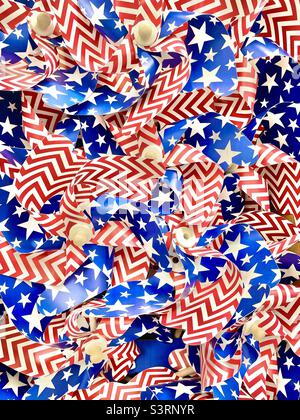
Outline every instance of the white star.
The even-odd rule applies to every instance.
[[[20,303],[21,303],[24,309],[27,303],[31,303],[31,300],[29,299],[30,293],[26,295],[25,296],[22,292],[21,295],[21,299],[17,302]]]
[[[0,41],[0,57],[1,55],[2,49],[6,48],[6,47],[10,45],[8,44],[6,44],[2,41]]]
[[[245,56],[245,58],[248,60],[246,61],[250,61],[254,58],[253,57],[254,52],[249,51],[248,50]]]
[[[88,278],[84,276],[83,271],[81,274],[77,275],[75,274],[76,279],[75,284],[79,283],[83,286],[84,285],[84,281],[88,279]]]
[[[13,137],[13,129],[17,127],[17,125],[11,124],[8,116],[5,121],[6,122],[0,122],[0,124],[2,127],[2,135],[6,133]]]
[[[53,85],[48,87],[46,86],[42,86],[41,89],[43,94],[47,94],[51,96],[57,100],[59,95],[65,96],[68,94],[58,91],[55,85]]]
[[[240,260],[243,262],[243,265],[247,263],[250,263],[252,257],[247,254],[246,255],[243,259]]]
[[[214,52],[213,49],[209,49],[211,50],[207,53],[205,53],[206,59],[205,61],[214,61],[214,56],[217,55],[217,52]]]
[[[221,342],[220,345],[220,346],[223,351],[224,351],[227,346],[234,342],[234,339],[230,340],[226,340],[225,338],[221,337],[222,344]]]
[[[149,333],[149,330],[146,328],[144,324],[142,324],[142,328],[140,332],[136,332],[135,334],[137,337],[141,337]],[[157,326],[156,328],[158,328]]]
[[[213,140],[214,144],[217,140],[220,140],[220,136],[221,132],[214,132],[213,130],[213,133],[211,137],[209,137]]]
[[[43,233],[43,231],[40,227],[39,225],[32,216],[33,215],[29,215],[29,218],[27,222],[24,222],[18,225],[18,226],[23,228],[26,229],[26,239],[28,239],[31,235],[34,232]]]
[[[300,103],[298,104],[299,103],[294,103],[288,106],[291,108],[294,108],[296,111],[297,115],[300,115]]]
[[[11,110],[11,112],[15,112],[13,111],[17,110],[17,108],[15,104],[16,103],[13,103],[9,102],[9,106],[7,108]]]
[[[220,159],[218,160],[218,164],[226,163],[230,165],[231,164],[233,163],[233,158],[238,155],[242,153],[240,152],[238,152],[231,149],[231,143],[230,140],[225,149],[215,149],[218,154],[220,155]]]
[[[19,380],[19,373],[14,374],[16,375],[11,375],[10,373],[6,372],[7,377],[8,381],[4,387],[3,385],[3,389],[12,389],[12,390],[17,397],[18,395],[18,389],[27,385],[27,384]]]
[[[284,363],[285,367],[286,365],[289,371],[290,367],[295,366],[293,362],[293,357],[289,358],[287,356],[286,361],[286,362]]]
[[[0,286],[0,293],[5,294],[6,294],[6,291],[10,288],[8,287],[7,287],[5,282],[4,281],[3,285]]]
[[[107,308],[110,308],[106,311],[108,312],[119,311],[125,312],[128,312],[127,308],[128,308],[135,305],[123,305],[120,300],[117,300],[115,304],[111,305],[107,305]]]
[[[153,391],[155,394],[156,395],[161,394],[159,393],[163,393],[162,389],[156,388],[154,388]]]
[[[151,301],[157,301],[157,299],[155,297],[158,295],[156,294],[152,295],[147,293],[146,291],[145,291],[143,296],[139,297],[138,298],[138,299],[142,299],[147,303]]]
[[[267,255],[263,261],[265,264],[266,264],[271,261],[273,260],[273,259],[272,255],[269,255],[268,257]]]
[[[240,270],[241,276],[242,274],[242,278],[245,288],[244,286],[243,297],[246,298],[252,298],[249,293],[249,290],[251,286],[251,284],[250,284],[252,280],[261,276],[261,274],[255,272],[256,268],[257,268],[257,264],[250,268],[252,269],[246,271],[242,270]],[[248,289],[246,286],[248,286],[249,285]]]
[[[100,93],[93,92],[90,88],[89,88],[87,92],[82,92],[82,95],[86,97],[86,101],[91,103],[95,105],[97,105],[96,98],[104,94]]]
[[[264,86],[268,87],[268,92],[270,93],[273,87],[279,86],[278,85],[276,81],[275,82],[276,76],[276,74],[275,74],[272,76],[271,76],[267,74],[267,79],[265,83],[261,85]]]
[[[225,185],[222,190],[219,196],[219,202],[221,202],[223,200],[230,202],[230,198],[232,193],[230,190],[229,192],[226,185]]]
[[[145,289],[146,287],[151,285],[151,283],[147,280],[149,279],[145,280],[144,280],[138,283],[138,285],[140,285]]]
[[[104,20],[108,18],[106,17],[105,12],[105,6],[106,2],[104,2],[101,6],[97,6],[91,2],[90,3],[91,6],[93,10],[92,18],[91,16],[90,20],[93,25],[98,25],[102,26],[100,20]]]
[[[112,96],[108,95],[107,97],[108,98],[103,101],[105,102],[109,102],[110,106],[113,102],[116,102],[117,101],[116,96]]]
[[[222,386],[225,386],[226,384],[226,382],[220,382],[222,383],[217,383],[215,386],[222,395],[224,396],[224,392],[223,391]]]
[[[236,401],[238,398],[238,396],[235,390],[234,391],[230,390],[232,391],[231,394],[233,398],[235,398]]]
[[[16,237],[15,240],[11,242],[11,245],[15,248],[21,247],[20,246],[22,242],[23,241],[19,241]]]
[[[127,298],[132,295],[127,292],[129,291],[124,291],[126,292],[122,292],[121,291],[120,296],[123,297]]]
[[[246,368],[247,368],[251,365],[250,358],[244,358],[243,361],[244,364]]]
[[[217,76],[218,70],[219,72],[221,66],[218,67],[210,71],[203,67],[202,71],[203,71],[202,77],[194,81],[197,82],[203,83],[203,84],[205,88],[210,86],[212,83],[221,82],[223,80],[218,77]]]
[[[122,21],[120,20],[116,20],[115,26],[114,29],[117,29],[122,30],[123,26]]]
[[[168,388],[176,391],[175,398],[176,399],[182,395],[184,394],[188,394],[190,396],[194,394],[195,393],[191,390],[195,388],[195,386],[187,386],[180,382],[179,381],[177,385],[172,387],[170,386],[166,387]]]
[[[8,203],[16,197],[17,190],[14,183],[13,184],[2,187],[0,188],[3,190],[9,193],[7,200],[7,204]]]
[[[75,306],[76,302],[76,301],[70,298],[69,297],[68,301],[65,302],[68,308],[71,308]]]
[[[163,286],[167,284],[172,286],[173,285],[173,281],[171,275],[168,273],[164,271],[157,273],[155,275],[159,280],[158,289],[162,288]]]
[[[295,131],[295,130],[299,128],[299,126],[297,122],[298,122],[297,119],[293,121],[294,120],[289,119],[290,123],[288,127],[291,127],[294,133]]]
[[[173,201],[171,197],[172,193],[172,191],[167,192],[159,191],[158,197],[155,198],[154,201],[157,202],[158,207],[161,207],[163,204],[165,209],[166,209],[166,206]]]
[[[100,136],[100,133],[97,140],[94,141],[98,142],[100,146],[101,146],[101,145],[106,143],[105,138],[105,136]]]
[[[294,386],[294,390],[299,392],[300,394],[300,381],[299,381],[296,383],[295,381]]]
[[[287,397],[286,390],[285,388],[287,384],[292,380],[290,379],[284,379],[282,375],[282,371],[280,369],[278,374],[277,381],[277,393],[281,392],[285,397]]]
[[[159,253],[154,249],[153,244],[153,238],[152,238],[147,241],[144,239],[143,238],[143,243],[145,250],[150,257],[152,257],[154,255],[159,255]]]
[[[71,369],[67,371],[62,372],[64,373],[63,374],[62,380],[68,381],[69,377],[73,375],[73,373],[71,373]]]
[[[288,144],[286,140],[288,136],[288,134],[284,135],[278,130],[277,129],[278,137],[274,138],[275,141],[278,141],[281,148],[285,145],[288,146]]]
[[[295,265],[293,264],[291,264],[291,265],[288,269],[282,270],[284,273],[283,278],[286,278],[291,277],[297,279],[299,279],[300,272],[297,270]]]
[[[227,66],[229,71],[231,68],[235,68],[236,64],[235,61],[229,60],[228,64],[226,64],[226,68]]]
[[[24,37],[22,33],[22,30],[20,29],[15,29],[13,33],[15,36],[16,34],[17,39],[21,38],[25,38]]]
[[[281,113],[275,114],[272,112],[268,112],[267,116],[266,116],[265,120],[269,122],[269,128],[271,129],[274,125],[278,125],[284,128],[285,128],[284,125],[281,120],[285,113]]]
[[[34,383],[39,387],[38,393],[38,397],[46,388],[51,389],[55,389],[55,387],[52,381],[56,373],[53,373],[55,374],[40,377],[40,378],[35,379]]]
[[[91,260],[95,260],[93,259],[95,258],[99,255],[96,253],[96,250],[92,250],[94,251],[90,251],[88,252],[88,256]]]
[[[240,233],[236,239],[237,240],[232,241],[226,240],[226,244],[229,246],[228,250],[224,252],[225,255],[232,254],[235,259],[236,260],[237,260],[239,252],[249,247],[248,245],[243,245],[241,242],[241,235]]]
[[[173,136],[169,139],[168,140],[170,146],[175,146],[176,142],[177,144],[177,139]]]
[[[8,218],[4,220],[5,221],[0,222],[0,232],[6,232],[10,230],[7,228],[6,229],[6,225],[7,221],[8,223]]]
[[[10,320],[16,320],[15,316],[13,315],[13,311],[15,307],[15,305],[14,305],[10,307],[7,307],[5,304],[5,309],[8,316]]]
[[[175,31],[173,30],[175,30],[177,26],[175,21],[174,21],[170,23],[168,23],[168,27],[167,31],[171,33]]]
[[[234,49],[233,42],[233,41],[230,35],[226,34],[222,34],[222,38],[223,37],[225,42],[222,48],[222,50],[229,47],[229,48],[233,50]]]
[[[81,129],[85,131],[86,131],[89,126],[85,120],[84,123],[81,124]]]
[[[200,119],[197,119],[193,121],[189,128],[191,128],[191,137],[192,137],[197,134],[198,134],[203,138],[205,138],[205,134],[204,129],[210,125],[210,123],[202,123],[198,120]]]
[[[293,72],[293,69],[290,64],[290,58],[287,56],[282,56],[279,61],[279,62],[274,65],[281,68],[281,76],[283,79],[283,77],[287,71],[292,72]]]
[[[203,23],[202,27],[199,29],[195,27],[191,26],[191,28],[194,34],[194,38],[190,41],[189,45],[197,44],[199,51],[199,53],[201,53],[203,49],[205,42],[213,40],[214,38],[208,35],[206,29],[206,23]]]
[[[285,84],[285,86],[284,91],[288,91],[289,95],[290,93],[292,88],[293,89],[294,87],[289,80],[288,82],[284,82]]]
[[[215,16],[211,16],[210,18],[210,22],[214,24],[215,26],[219,21],[219,19]]]
[[[64,86],[65,89],[68,90],[72,90],[73,92],[74,88],[74,87],[70,85],[67,84],[67,82]]]
[[[87,72],[80,73],[79,67],[76,66],[76,68],[74,72],[70,74],[71,73],[64,73],[67,77],[66,82],[74,82],[82,86],[82,79],[89,73]]]
[[[111,279],[112,269],[112,268],[110,269],[109,270],[105,264],[102,269],[102,273],[109,279]],[[95,275],[95,280],[98,276],[96,277]]]
[[[94,279],[97,279],[101,272],[101,270],[98,265],[93,262],[92,262],[87,265],[86,264],[86,268],[91,270],[93,271]]]
[[[139,227],[142,231],[142,229],[146,231],[146,229],[147,223],[146,223],[141,219],[136,222],[139,224]]]
[[[31,314],[27,315],[23,315],[22,318],[26,320],[29,324],[29,331],[31,333],[35,327],[37,329],[40,331],[43,331],[43,329],[41,325],[41,320],[44,319],[44,315],[40,314],[38,311],[36,306],[34,306]]]
[[[261,100],[261,106],[265,108],[267,108],[269,101],[268,102],[265,98],[262,102]]]

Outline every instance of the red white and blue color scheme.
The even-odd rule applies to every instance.
[[[300,2],[289,0],[0,0],[0,400],[300,400]]]

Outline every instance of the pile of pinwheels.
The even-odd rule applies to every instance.
[[[0,0],[0,400],[300,400],[300,63],[300,4],[294,0],[226,0]]]

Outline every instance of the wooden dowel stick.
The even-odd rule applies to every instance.
[[[191,367],[187,367],[189,368],[182,369],[181,371],[177,372],[177,376],[181,377],[182,378],[189,376],[195,375],[196,374],[195,370]]]
[[[290,249],[289,247],[289,251],[290,251],[300,256],[300,241],[293,246]],[[284,218],[289,221],[296,225],[296,223],[295,219],[293,215],[283,215]]]
[[[178,329],[176,329],[174,333],[174,338],[180,338],[182,335],[182,330]]]
[[[97,327],[97,321],[95,317],[89,317],[90,329],[91,332],[95,331]]]

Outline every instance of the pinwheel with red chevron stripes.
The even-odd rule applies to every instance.
[[[300,149],[300,3],[290,0],[21,0],[0,0],[0,322],[0,400],[300,400]]]

